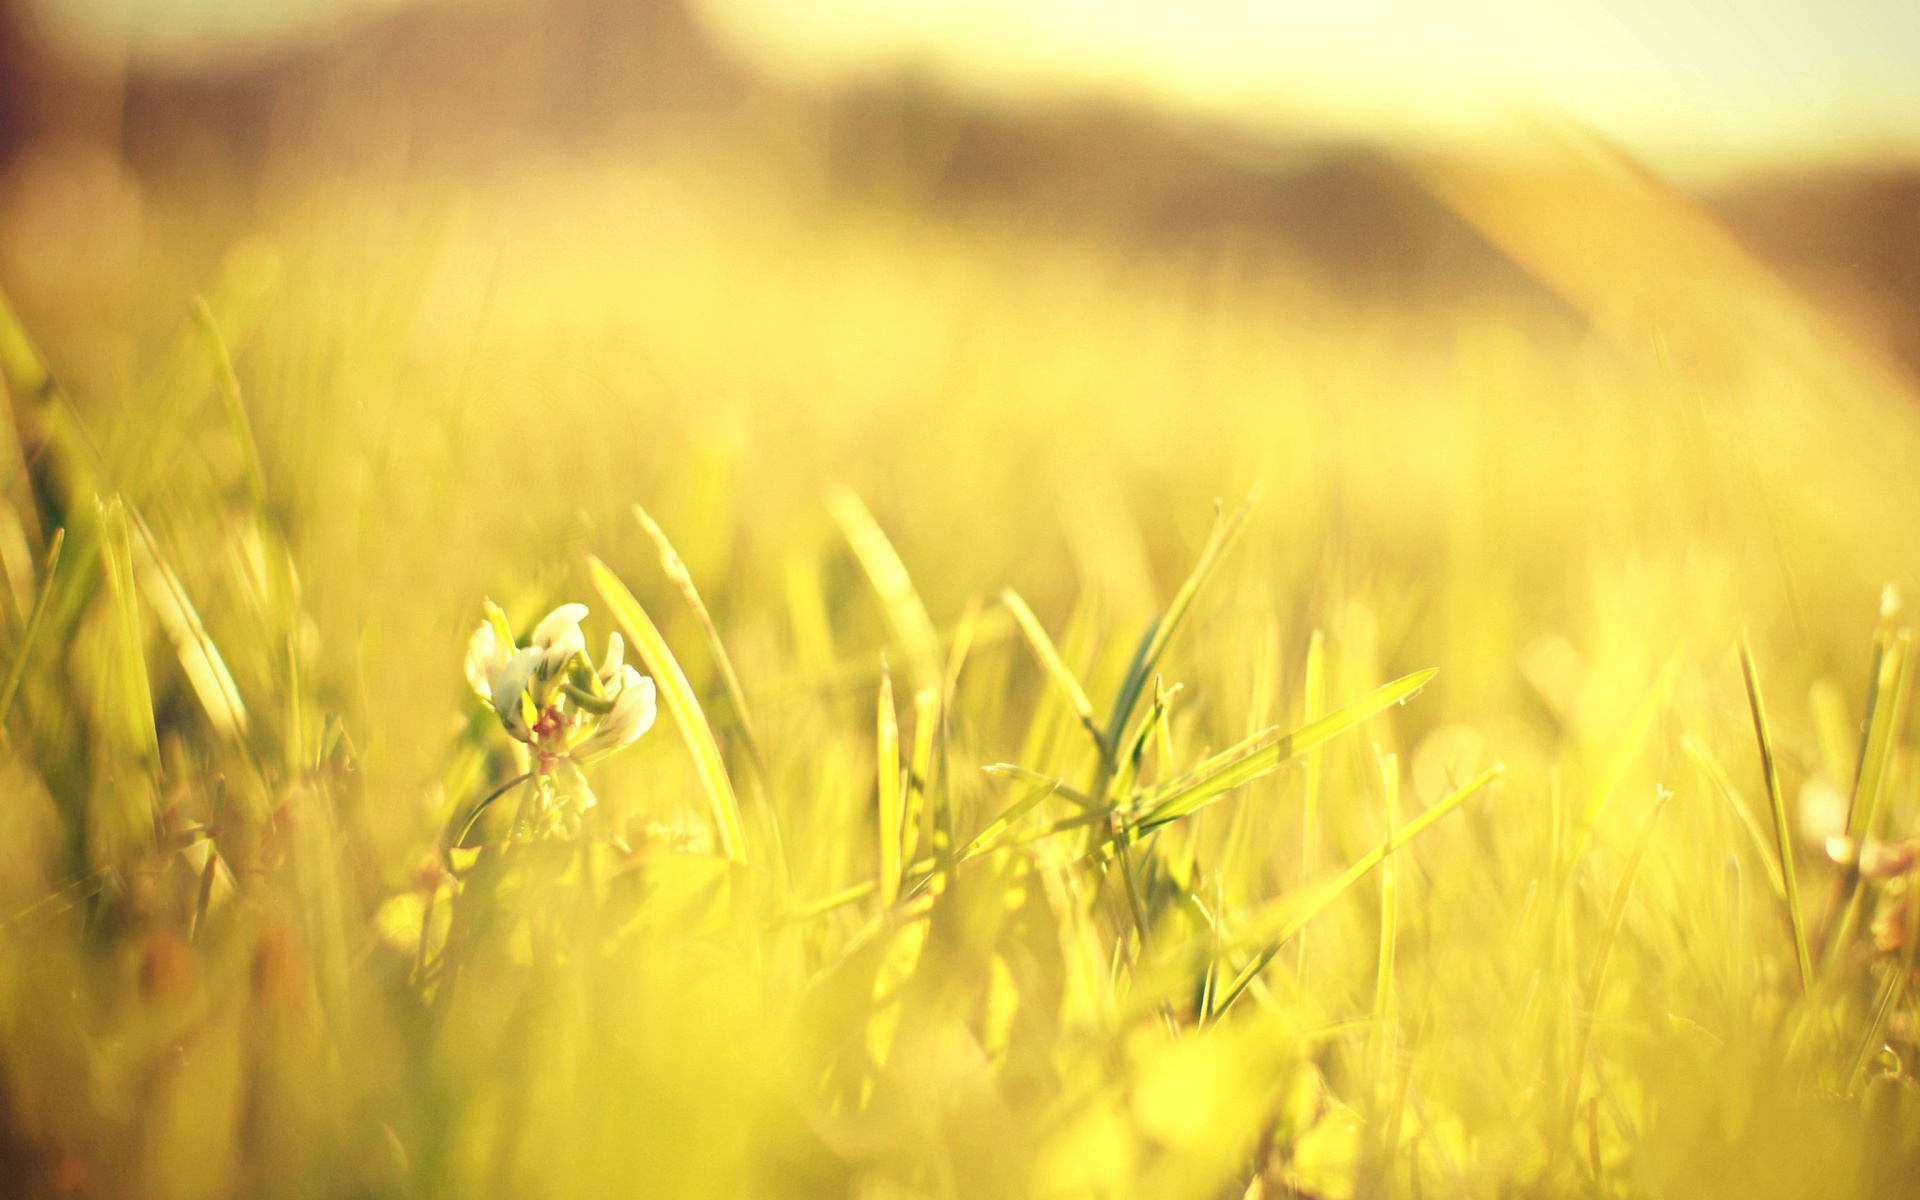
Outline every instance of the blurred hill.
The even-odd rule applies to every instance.
[[[542,0],[428,5],[372,17],[226,63],[179,69],[115,66],[51,36],[40,8],[14,0],[0,42],[0,156],[9,166],[0,204],[9,285],[37,303],[31,260],[45,255],[48,216],[124,209],[129,194],[198,214],[212,243],[245,230],[252,196],[289,172],[453,180],[534,155],[588,152],[745,156],[776,164],[797,189],[954,212],[994,210],[1047,229],[1098,232],[1139,253],[1186,256],[1251,272],[1282,261],[1363,302],[1457,303],[1470,297],[1555,322],[1582,319],[1564,284],[1548,283],[1423,182],[1418,162],[1364,145],[1281,143],[1218,124],[1103,102],[1012,107],[970,101],[910,73],[833,90],[770,82],[724,55],[680,0]],[[1920,367],[1920,171],[1778,173],[1698,197],[1747,247],[1828,312],[1912,368]],[[87,271],[39,271],[84,280]]]

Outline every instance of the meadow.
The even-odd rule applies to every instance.
[[[244,237],[158,191],[113,287],[21,294],[0,325],[14,442],[1,521],[0,1173],[15,1196],[1868,1196],[1905,1194],[1920,1154],[1911,889],[1920,794],[1908,729],[1920,415],[1901,386],[1862,390],[1843,334],[1731,316],[1713,350],[1587,310],[1357,298],[1284,261],[1137,247],[879,196],[839,199],[776,167],[692,155],[535,160],[456,189],[302,177],[265,190]],[[548,694],[580,728],[597,721],[608,635],[657,688],[658,719],[633,745],[587,765],[516,740],[464,671],[491,601],[504,654],[560,604],[585,603],[584,646]]]

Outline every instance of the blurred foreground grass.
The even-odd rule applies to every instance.
[[[0,849],[0,1179],[22,1196],[1191,1195],[1895,1195],[1920,1158],[1908,846],[1920,808],[1906,721],[1911,639],[1885,582],[1916,579],[1915,411],[1873,394],[1836,400],[1738,339],[1708,370],[1559,313],[1354,303],[1290,271],[1034,234],[1009,221],[825,202],[713,164],[573,163],[503,174],[454,198],[312,181],[262,205],[261,233],[199,270],[193,213],[158,217],[143,272],[116,309],[46,303],[0,333],[20,452],[0,525],[6,671]],[[590,602],[589,639],[656,621],[705,710],[587,773],[598,802],[571,833],[519,837],[507,805],[474,807],[526,765],[461,680],[467,638],[490,595],[523,631],[558,602]],[[741,701],[632,506],[657,516],[738,670]],[[725,767],[703,770],[688,747],[710,723]],[[736,805],[743,834],[730,859],[713,821]],[[1763,695],[1774,779],[1755,736]]]

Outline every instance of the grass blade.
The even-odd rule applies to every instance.
[[[1753,649],[1742,636],[1740,642],[1740,671],[1747,681],[1747,708],[1753,712],[1753,736],[1761,745],[1761,771],[1766,779],[1766,798],[1774,807],[1774,842],[1780,853],[1780,879],[1788,901],[1788,918],[1793,926],[1793,955],[1801,971],[1801,992],[1812,996],[1812,956],[1807,949],[1807,922],[1799,901],[1799,885],[1793,875],[1793,838],[1788,830],[1788,802],[1780,790],[1780,767],[1774,758],[1774,739],[1766,730],[1766,706],[1761,701],[1761,678],[1753,666]]]
[[[1704,744],[1690,732],[1682,735],[1681,746],[1733,811],[1746,831],[1776,895],[1784,902],[1787,897],[1786,887],[1773,848],[1768,845],[1767,836],[1721,766]]]
[[[1002,602],[1012,614],[1046,673],[1052,681],[1064,694],[1080,722],[1094,742],[1103,757],[1110,757],[1112,749],[1095,722],[1093,707],[1081,684],[1061,657],[1054,643],[1028,605],[1013,589],[1007,588],[1001,594]]]
[[[107,598],[112,607],[116,660],[113,687],[116,715],[129,744],[149,766],[158,762],[158,745],[151,693],[144,655],[144,635],[135,592],[130,531],[125,506],[118,496],[99,506],[100,550],[107,587]]]
[[[934,765],[934,751],[942,710],[938,695],[930,689],[921,689],[914,695],[914,734],[906,781],[907,788],[902,831],[902,862],[912,862],[918,849],[922,822],[927,816],[927,806]]]
[[[1177,591],[1166,611],[1149,630],[1124,680],[1111,711],[1104,741],[1107,746],[1118,745],[1148,679],[1152,677],[1160,659],[1187,616],[1195,598],[1242,531],[1259,494],[1257,486],[1242,504],[1230,514],[1217,516],[1208,539],[1193,569]]]
[[[1242,940],[1264,941],[1265,945],[1239,973],[1225,991],[1216,1011],[1222,1013],[1249,987],[1283,946],[1310,922],[1395,850],[1412,842],[1434,824],[1505,772],[1504,766],[1496,764],[1430,807],[1383,843],[1357,860],[1338,877],[1311,894],[1299,907],[1289,907],[1287,916],[1271,935]]]
[[[662,699],[673,716],[694,759],[697,773],[710,803],[723,855],[742,864],[749,860],[738,803],[712,731],[688,681],[658,629],[616,574],[595,556],[589,555],[586,561],[595,587],[658,685]]]
[[[1561,1116],[1561,1143],[1570,1135],[1577,1109],[1578,1097],[1601,989],[1614,944],[1624,921],[1626,907],[1634,881],[1658,821],[1672,795],[1664,789],[1659,789],[1654,806],[1644,821],[1612,898],[1606,923],[1603,928],[1586,988],[1586,1003],[1581,1015],[1566,1097]]]
[[[1026,793],[1003,811],[962,848],[956,859],[956,863],[963,863],[992,849],[1009,828],[1051,795],[1057,792],[1061,785],[1059,780],[1022,780],[1029,785]]]
[[[4,688],[0,693],[0,742],[7,739],[5,724],[23,679],[28,660],[43,627],[65,538],[65,529],[55,529],[51,539],[41,584],[22,634],[17,643]]]
[[[228,348],[220,332],[211,309],[204,298],[195,295],[190,305],[193,322],[205,346],[215,372],[217,388],[233,439],[241,454],[244,481],[249,500],[255,512],[263,517],[266,511],[266,493],[263,472],[256,443]]]
[[[756,772],[764,782],[766,775],[765,759],[737,672],[706,606],[685,564],[661,528],[641,505],[637,503],[632,507],[635,518],[655,545],[663,571],[678,589],[705,634],[710,652],[719,671],[735,721]]]
[[[1397,855],[1390,850],[1384,855],[1381,865],[1381,920],[1375,996],[1373,1010],[1374,1037],[1383,1050],[1386,1043],[1386,1030],[1393,1008],[1393,976],[1397,937]],[[1379,753],[1376,747],[1385,795],[1386,844],[1396,849],[1397,819],[1399,784],[1398,756],[1391,753]]]
[[[1317,813],[1322,785],[1324,750],[1317,745],[1307,751],[1305,788],[1301,838],[1301,880],[1311,878],[1317,866]],[[1309,644],[1305,670],[1303,720],[1309,724],[1324,716],[1325,698],[1325,637],[1321,630],[1315,630]],[[1303,929],[1297,948],[1297,971],[1305,977],[1307,937]]]
[[[1140,830],[1149,830],[1200,809],[1231,790],[1272,771],[1290,759],[1358,725],[1387,708],[1412,696],[1437,673],[1433,668],[1411,674],[1383,686],[1329,714],[1267,744],[1244,751],[1234,760],[1218,766],[1219,756],[1149,796],[1150,807],[1137,823]]]
[[[1786,804],[1781,788],[1775,755],[1750,646],[1743,636],[1740,648],[1741,664],[1768,794],[1772,809],[1781,874],[1804,994],[1811,995],[1813,984],[1813,971],[1803,912],[1797,885]]]
[[[927,611],[898,553],[864,504],[852,491],[838,490],[828,497],[829,510],[842,530],[880,600],[895,637],[904,650],[915,687],[938,687],[941,681],[939,643]]]
[[[898,897],[901,879],[902,833],[904,802],[901,785],[899,733],[891,677],[883,658],[877,707],[876,730],[877,788],[879,844],[879,884],[882,903],[890,906]]]
[[[1579,829],[1567,860],[1569,866],[1579,861],[1604,810],[1641,750],[1678,673],[1680,661],[1677,653],[1668,660],[1631,717],[1615,755],[1584,808]]]
[[[137,513],[129,512],[134,569],[143,595],[171,641],[187,678],[215,731],[234,742],[244,738],[248,727],[247,710],[218,647],[211,638],[177,574],[163,556],[151,530]]]
[[[1083,809],[1093,810],[1097,808],[1092,798],[1077,790],[1066,785],[1063,780],[1045,775],[1014,764],[996,763],[982,768],[988,775],[1007,778],[1033,786],[1044,786]],[[1102,811],[1099,815],[1107,815]]]

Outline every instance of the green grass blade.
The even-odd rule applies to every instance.
[[[151,692],[144,655],[144,634],[136,596],[130,530],[125,507],[118,495],[99,507],[100,549],[105,575],[108,602],[112,606],[115,661],[112,692],[113,719],[127,738],[129,744],[150,767],[158,761],[158,747]]]
[[[1572,1129],[1601,988],[1614,945],[1624,921],[1626,907],[1634,881],[1659,819],[1672,795],[1660,788],[1653,808],[1643,822],[1626,865],[1616,886],[1585,990],[1585,1004],[1581,1013],[1573,1058],[1570,1064],[1568,1088],[1561,1116],[1561,1143],[1565,1141]]]
[[[173,645],[189,683],[214,729],[224,737],[236,741],[244,737],[248,727],[247,709],[221,653],[206,630],[198,612],[177,575],[161,553],[153,533],[137,512],[129,512],[134,569],[143,595]]]
[[[1775,754],[1750,646],[1743,636],[1740,648],[1741,664],[1768,795],[1772,808],[1781,875],[1804,995],[1811,995],[1813,987],[1813,970],[1804,917],[1797,884],[1786,801],[1781,788]]]
[[[1061,787],[1060,780],[1022,780],[1029,786],[1027,792],[1005,809],[962,848],[955,861],[963,863],[992,849],[1008,829]]]
[[[21,636],[15,645],[13,658],[0,699],[0,741],[7,740],[6,721],[23,679],[28,661],[43,628],[65,539],[65,529],[56,529],[51,538],[41,584]]]
[[[1044,786],[1083,809],[1093,810],[1100,807],[1086,794],[1068,786],[1063,781],[1015,764],[995,763],[982,768],[985,773],[1034,786]]]
[[[891,678],[883,660],[876,715],[876,754],[879,849],[879,881],[882,904],[891,905],[898,897],[901,879],[902,835],[904,800],[901,785],[901,757],[898,724]]]
[[[224,339],[221,335],[211,309],[203,297],[195,296],[191,303],[191,316],[214,369],[217,389],[232,437],[241,454],[244,481],[250,503],[258,515],[264,517],[266,510],[266,490],[257,445],[243,401],[240,384]]]
[[[1165,611],[1147,632],[1111,709],[1104,741],[1107,746],[1118,745],[1148,679],[1152,677],[1160,659],[1185,620],[1197,595],[1241,533],[1260,492],[1256,486],[1244,502],[1230,514],[1222,514],[1216,508],[1216,520],[1198,559]]]
[[[1012,588],[1002,591],[1001,599],[1006,608],[1010,611],[1049,678],[1064,694],[1075,714],[1103,756],[1110,755],[1111,749],[1095,722],[1093,707],[1081,684],[1061,657],[1053,641],[1025,601]]]
[[[1768,845],[1768,837],[1722,767],[1703,743],[1690,732],[1681,737],[1681,747],[1693,760],[1714,790],[1720,794],[1735,814],[1746,831],[1776,895],[1784,902],[1788,895],[1773,846]]]
[[[1307,752],[1300,852],[1302,881],[1311,878],[1317,866],[1317,819],[1323,779],[1324,749],[1316,744]],[[1311,723],[1325,715],[1325,638],[1322,631],[1315,630],[1310,640],[1305,668],[1303,721]],[[1307,933],[1302,930],[1297,948],[1297,970],[1303,978],[1306,967]]]
[[[1615,754],[1585,805],[1573,845],[1567,859],[1569,865],[1579,861],[1607,805],[1640,752],[1677,676],[1680,663],[1677,651],[1668,660],[1631,717]]]
[[[1391,849],[1384,855],[1381,865],[1381,923],[1373,1016],[1375,1037],[1384,1040],[1385,1028],[1390,1020],[1393,1006],[1393,976],[1397,938],[1397,855]],[[1394,753],[1378,754],[1385,795],[1386,844],[1397,849],[1397,816],[1399,785],[1398,757]]]
[[[864,504],[852,491],[840,490],[829,495],[828,505],[879,598],[895,637],[905,653],[915,687],[939,687],[942,675],[938,640],[930,618],[898,553]]]
[[[1881,656],[1871,721],[1868,725],[1859,775],[1849,808],[1848,835],[1862,840],[1874,834],[1883,805],[1905,711],[1906,690],[1911,676],[1912,632],[1902,629],[1890,639]]]
[[[1242,784],[1271,772],[1290,759],[1358,725],[1386,709],[1411,697],[1438,672],[1432,668],[1402,677],[1274,741],[1245,751],[1232,761],[1218,766],[1218,756],[1149,796],[1147,812],[1138,820],[1139,829],[1148,830],[1192,813]]]
[[[663,571],[679,591],[701,627],[718,670],[738,729],[757,773],[765,779],[765,760],[740,680],[715,624],[685,564],[662,529],[641,504],[633,505],[634,516],[655,546]]]
[[[657,628],[617,575],[595,556],[589,555],[586,561],[595,587],[656,682],[662,699],[678,725],[695,762],[696,770],[710,803],[723,855],[737,862],[749,861],[738,803],[712,731],[684,673]]]
[[[929,815],[926,810],[935,766],[935,746],[941,722],[942,707],[939,696],[930,689],[921,689],[914,695],[914,728],[912,748],[906,780],[907,786],[902,833],[902,862],[912,862],[918,850],[922,823]]]
[[[1357,860],[1338,877],[1311,894],[1304,903],[1286,908],[1286,915],[1271,934],[1242,937],[1241,942],[1265,943],[1225,990],[1216,1011],[1223,1014],[1254,981],[1286,943],[1397,848],[1409,844],[1462,803],[1504,773],[1504,766],[1496,764],[1430,807],[1383,843]]]

